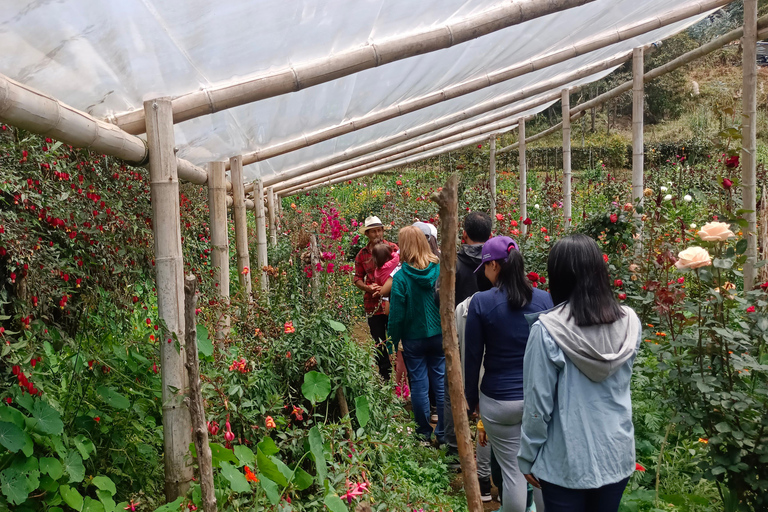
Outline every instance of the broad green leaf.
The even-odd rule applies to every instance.
[[[246,446],[242,445],[238,445],[234,447],[234,453],[237,458],[239,462],[238,467],[241,467],[245,465],[251,465],[256,461],[256,456],[251,449]]]
[[[103,386],[99,386],[96,391],[107,404],[117,409],[128,409],[130,406],[130,401],[124,396],[113,389]]]
[[[43,490],[52,493],[59,489],[59,484],[54,479],[47,475],[43,475],[40,479],[40,483],[39,488]]]
[[[26,444],[25,440],[24,431],[14,424],[4,421],[0,422],[0,444],[10,451],[12,452],[16,452],[23,448]]]
[[[359,423],[361,428],[365,427],[369,421],[370,417],[370,412],[369,403],[367,397],[362,395],[355,398],[355,405],[356,409],[355,411],[356,417]]]
[[[36,400],[31,411],[32,415],[37,421],[36,428],[42,432],[47,434],[58,435],[63,432],[63,424],[59,412],[42,400]]]
[[[207,357],[213,356],[214,349],[213,344],[209,337],[209,333],[207,327],[199,323],[196,328],[197,336],[197,340],[198,352]]]
[[[167,503],[157,508],[154,512],[176,512],[180,509],[181,505],[185,498],[184,497],[180,497],[170,503]]]
[[[106,512],[102,503],[93,499],[89,497],[85,497],[84,502],[83,508],[83,512]]]
[[[52,479],[57,480],[63,475],[63,466],[59,460],[55,458],[43,457],[39,459],[39,466],[41,472],[49,475]]]
[[[76,490],[67,485],[62,485],[60,488],[60,493],[65,503],[75,510],[80,511],[83,509],[84,500],[81,494]]]
[[[736,253],[739,254],[744,254],[746,250],[748,245],[748,241],[746,239],[742,239],[737,242],[736,247]]]
[[[220,464],[222,476],[228,480],[232,491],[237,492],[247,492],[251,491],[251,486],[243,474],[236,467],[223,460]]]
[[[293,476],[293,484],[299,491],[303,491],[311,486],[314,480],[312,476],[302,469],[297,467]]]
[[[232,451],[217,443],[209,443],[211,451],[212,457],[212,463],[214,467],[219,466],[222,461],[229,462],[236,464],[238,463],[238,459],[233,453]]]
[[[331,512],[348,512],[348,508],[340,498],[334,493],[330,493],[325,497],[324,502],[325,504]]]
[[[0,421],[9,422],[14,424],[23,430],[25,427],[25,417],[23,413],[17,409],[12,407],[4,406],[0,406]]]
[[[279,485],[283,487],[286,487],[288,483],[286,478],[280,471],[277,466],[267,455],[262,452],[261,448],[257,448],[257,465],[260,473]]]
[[[112,496],[109,491],[101,490],[97,490],[96,493],[99,499],[102,503],[104,507],[105,512],[114,512],[116,508],[116,505]]]
[[[334,320],[328,319],[327,321],[330,327],[336,331],[339,332],[344,332],[347,330],[345,325],[344,324]]]
[[[310,450],[316,465],[318,485],[323,486],[323,482],[326,478],[327,474],[326,462],[323,445],[322,436],[317,426],[313,426],[309,432],[309,438]]]
[[[315,371],[310,371],[304,375],[304,382],[301,389],[304,396],[314,405],[325,400],[331,392],[331,382],[329,377],[322,373]]]
[[[116,488],[114,482],[107,476],[100,475],[95,477],[94,476],[92,483],[99,489],[104,491],[108,491],[113,497],[116,493]]]
[[[721,422],[717,424],[716,423],[715,427],[718,431],[719,432],[724,433],[728,433],[732,431],[731,425],[725,422]]]
[[[28,486],[26,476],[20,471],[14,468],[7,468],[0,473],[0,488],[10,503],[18,505],[26,501],[28,494]]]
[[[96,449],[92,441],[85,436],[81,434],[75,437],[74,442],[75,446],[80,453],[83,459],[86,460],[89,458],[91,453],[95,453]]]
[[[275,455],[280,452],[274,441],[271,437],[265,437],[262,441],[258,443],[258,447],[265,455],[270,456]]]
[[[280,495],[278,487],[276,483],[260,474],[260,479],[259,484],[264,490],[268,499],[273,505],[277,505],[280,499]]]
[[[75,450],[70,451],[65,461],[65,470],[69,477],[69,483],[74,483],[81,482],[85,475],[85,470],[81,456]]]

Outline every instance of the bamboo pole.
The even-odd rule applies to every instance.
[[[632,170],[632,201],[636,204],[642,204],[644,177],[644,69],[644,53],[642,48],[635,48],[633,52],[632,68],[633,72],[632,129],[632,145],[633,149]]]
[[[531,143],[546,137],[561,130],[564,123],[561,122],[539,133],[526,138],[526,143]],[[496,153],[497,155],[513,151],[519,147],[519,142],[516,142],[501,149],[498,149]],[[571,116],[571,123],[572,123],[580,118],[586,113],[581,112]],[[577,88],[571,88],[572,93]]]
[[[564,48],[538,56],[502,69],[481,75],[457,84],[384,108],[363,116],[347,120],[342,123],[244,154],[244,166],[316,144],[400,116],[507,81],[520,76],[558,64],[573,58],[649,32],[725,4],[729,0],[709,0],[705,2],[692,1],[658,15],[635,22],[616,29],[611,29],[592,35]]]
[[[165,481],[166,500],[170,502],[186,493],[193,476],[192,467],[185,461],[191,439],[190,415],[184,400],[187,383],[184,348],[181,343],[184,338],[184,294],[178,178],[174,147],[174,139],[170,97],[144,101],[147,123],[147,142],[149,150],[150,187],[154,234],[158,310],[163,330],[160,345]]]
[[[744,291],[751,290],[755,285],[757,256],[756,175],[757,154],[756,135],[756,86],[757,70],[756,57],[758,0],[744,0],[744,21],[742,46],[743,70],[742,125],[742,148],[741,155],[742,177],[742,208],[747,211],[742,215],[749,225],[744,231],[748,244],[746,252],[747,259],[743,266]]]
[[[526,150],[526,145],[525,140],[526,136],[525,127],[525,118],[521,118],[518,123],[519,139],[519,156],[518,160],[519,172],[519,203],[520,217],[523,221],[527,219],[527,173]],[[521,221],[520,226],[523,236],[527,235],[528,226]]]
[[[233,185],[233,215],[235,227],[236,254],[238,270],[239,280],[244,292],[246,300],[250,301],[252,293],[252,281],[250,271],[249,247],[247,237],[247,224],[243,177],[243,171],[242,156],[235,156],[230,159],[231,177],[231,181]]]
[[[370,41],[364,45],[353,48],[299,65],[284,68],[237,81],[232,81],[185,94],[174,99],[174,123],[178,123],[205,115],[272,97],[294,92],[388,63],[450,47],[530,20],[590,3],[595,0],[520,0],[515,2],[504,1],[476,14],[454,19],[449,23],[378,41]],[[144,132],[144,116],[139,110],[112,116],[109,120],[129,133],[139,134]]]
[[[275,192],[273,187],[269,187],[267,190],[267,210],[269,223],[270,233],[270,242],[273,247],[277,245],[277,228],[276,223],[277,215],[275,209]]]
[[[563,137],[563,220],[566,231],[571,227],[572,207],[571,182],[572,173],[571,160],[571,131],[570,108],[570,91],[563,88],[561,100]]]
[[[244,199],[245,210],[255,210],[255,203],[249,199]],[[234,204],[234,200],[232,196],[226,195],[226,207],[231,208]],[[231,181],[227,181],[227,185],[231,185]]]
[[[496,133],[493,133],[490,138],[489,143],[489,177],[490,199],[491,206],[490,211],[490,216],[494,224],[496,221],[497,200],[496,185]]]
[[[185,333],[186,367],[189,383],[189,408],[200,477],[201,492],[204,512],[216,512],[217,508],[213,478],[212,455],[208,440],[208,434],[199,373],[199,363],[197,343],[196,316],[197,298],[197,277],[190,274],[185,277]]]
[[[272,185],[293,178],[342,162],[386,148],[393,145],[440,129],[479,115],[484,114],[543,93],[551,93],[554,102],[560,97],[559,92],[552,90],[617,66],[629,59],[632,52],[622,52],[613,56],[570,72],[561,74],[547,80],[539,82],[532,86],[508,93],[478,104],[456,113],[450,114],[373,142],[349,148],[340,153],[317,159],[284,172],[270,176],[263,181],[267,185]],[[477,121],[481,124],[498,121],[509,117],[509,112],[498,112],[488,116],[483,120]]]
[[[439,285],[440,311],[446,367],[446,383],[451,402],[451,411],[454,419],[455,431],[464,486],[469,511],[483,511],[472,442],[469,426],[455,319],[456,244],[457,240],[458,218],[457,199],[458,173],[453,173],[440,192],[434,192],[431,198],[439,207],[441,238],[441,247]]]
[[[255,205],[255,212],[257,236],[257,260],[258,264],[257,268],[260,276],[260,286],[262,291],[266,291],[268,287],[268,277],[264,269],[268,264],[266,227],[264,201],[264,189],[262,180],[257,180],[254,199]]]
[[[214,282],[221,304],[226,308],[229,303],[229,249],[226,201],[226,191],[224,187],[226,176],[225,166],[224,162],[210,162],[209,167],[208,190],[210,235],[211,245],[211,261],[214,273]],[[222,311],[221,316],[218,320],[215,327],[215,338],[220,349],[223,349],[223,341],[229,333],[230,319],[226,311]]]

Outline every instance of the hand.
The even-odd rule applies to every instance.
[[[533,474],[525,474],[524,476],[527,482],[531,484],[534,488],[541,489],[541,485],[540,483]]]
[[[372,285],[368,285],[368,291],[373,294],[378,293],[381,288],[381,286],[377,284],[370,284]]]
[[[478,443],[483,447],[487,446],[487,435],[485,431],[483,430],[478,430]]]

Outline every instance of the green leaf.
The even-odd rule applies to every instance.
[[[114,512],[116,508],[116,505],[112,496],[109,491],[101,490],[97,490],[96,493],[99,499],[104,506],[105,512]]]
[[[268,499],[273,505],[277,505],[280,499],[280,495],[278,487],[276,483],[262,475],[260,478],[259,484],[265,492]]]
[[[86,460],[88,459],[91,453],[95,453],[96,449],[92,441],[85,436],[81,434],[75,437],[74,442],[75,446],[80,453],[83,459]]]
[[[746,239],[742,239],[737,242],[736,247],[736,253],[739,254],[743,254],[745,253],[748,246],[748,242]]]
[[[23,448],[26,444],[25,440],[24,433],[19,427],[12,423],[2,421],[0,424],[0,444],[10,451],[12,452],[16,452]]]
[[[63,466],[59,460],[55,458],[43,457],[39,459],[39,467],[41,472],[49,475],[52,479],[57,480],[63,475]]]
[[[116,493],[116,488],[114,482],[107,476],[101,475],[94,477],[92,482],[97,488],[101,490],[110,492],[111,496],[114,496]]]
[[[62,485],[60,488],[60,493],[65,503],[75,510],[80,511],[83,509],[84,500],[81,494],[76,490],[67,485]]]
[[[85,497],[84,502],[83,508],[83,512],[105,512],[104,506],[101,502],[94,500],[89,497]]]
[[[232,452],[232,451],[217,443],[209,443],[211,451],[212,457],[212,463],[214,467],[219,466],[221,462],[230,462],[236,464],[238,463],[238,459]]]
[[[19,505],[26,501],[28,494],[28,489],[26,476],[20,470],[13,468],[8,468],[0,472],[0,488],[10,503]]]
[[[304,375],[304,382],[301,389],[304,396],[314,405],[325,400],[331,392],[331,382],[329,377],[322,373],[315,371],[310,371]]]
[[[170,503],[167,503],[158,508],[153,512],[177,512],[180,508],[182,503],[185,498],[182,496]]]
[[[325,504],[331,512],[348,512],[347,506],[344,503],[335,493],[330,493],[325,497],[324,502]]]
[[[345,325],[344,324],[334,320],[328,319],[327,320],[329,326],[333,329],[338,332],[344,332],[347,330]]]
[[[323,486],[323,482],[326,478],[327,472],[325,456],[322,438],[322,436],[317,426],[313,426],[309,432],[309,444],[311,453],[315,461],[317,473],[317,479],[318,485]]]
[[[45,434],[58,435],[63,432],[63,424],[59,412],[42,400],[36,400],[31,411],[32,415],[37,421],[36,428]]]
[[[257,465],[260,473],[279,485],[283,487],[286,487],[288,483],[286,478],[279,470],[276,464],[259,448],[257,448]]]
[[[45,491],[52,493],[58,490],[59,484],[54,479],[47,475],[43,475],[40,479],[40,483],[39,488]]]
[[[225,461],[220,463],[222,476],[229,481],[232,491],[237,492],[247,492],[251,491],[251,486],[243,474],[236,467]]]
[[[734,263],[733,259],[715,258],[713,261],[713,266],[717,268],[728,269],[732,268]]]
[[[201,324],[196,325],[197,338],[198,352],[204,356],[209,357],[213,355],[214,349],[213,344],[209,337],[209,332],[206,326]]]
[[[251,465],[256,461],[256,456],[251,449],[246,446],[242,445],[238,445],[234,447],[234,453],[237,458],[239,462],[238,467],[241,467],[245,465]]]
[[[274,441],[271,437],[265,437],[262,441],[258,443],[257,447],[266,455],[269,456],[275,455],[280,452]]]
[[[715,427],[718,431],[719,432],[724,433],[728,433],[732,431],[731,425],[725,422],[721,422],[717,424],[716,423]]]
[[[69,452],[69,453],[65,461],[65,470],[69,477],[69,483],[74,483],[81,482],[85,475],[85,470],[81,456],[73,450]]]
[[[356,409],[355,412],[356,416],[361,428],[365,427],[369,421],[370,417],[370,410],[369,403],[367,397],[362,395],[355,398],[355,405]]]
[[[23,429],[25,428],[25,417],[23,413],[16,409],[11,407],[4,406],[0,406],[0,421],[13,423],[20,428]]]
[[[312,476],[302,469],[297,467],[295,470],[292,481],[295,486],[297,490],[302,491],[310,487],[314,480]]]
[[[130,401],[124,396],[113,389],[103,386],[99,386],[96,391],[107,404],[117,409],[128,409],[130,406]]]

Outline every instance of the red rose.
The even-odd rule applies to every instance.
[[[746,310],[747,313],[754,313],[755,311],[755,306],[749,306]]]
[[[732,187],[733,183],[730,179],[726,178],[723,178],[722,185],[724,189],[728,190]]]
[[[614,281],[614,285],[617,287],[619,287],[623,286],[623,281],[621,279],[617,279]]]
[[[527,226],[532,224],[532,220],[529,218],[525,218],[527,219],[523,220],[523,224]]]
[[[625,300],[627,297],[626,293],[622,293],[624,292],[618,294],[618,298],[621,300]]]
[[[527,275],[528,279],[533,283],[538,282],[539,280],[539,275],[535,272],[529,272]]]
[[[740,160],[739,156],[737,155],[733,155],[735,156],[728,157],[725,161],[725,166],[728,168],[735,168],[739,166]]]
[[[612,223],[616,223],[618,220],[618,215],[614,213],[610,215],[610,222]]]

